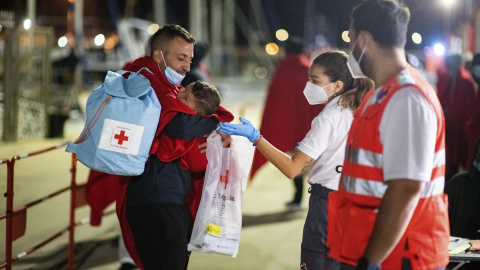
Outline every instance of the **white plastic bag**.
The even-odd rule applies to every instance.
[[[202,194],[192,233],[191,240],[187,247],[189,251],[209,253],[216,253],[236,257],[238,252],[242,222],[242,201],[243,193],[246,187],[253,158],[254,148],[250,142],[244,137],[232,136],[231,141],[230,148],[223,148],[221,136],[214,131],[207,139],[207,149],[206,153],[208,161]]]

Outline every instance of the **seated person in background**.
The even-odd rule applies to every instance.
[[[448,196],[449,205],[448,214],[449,214],[450,230],[452,236],[462,237],[474,240],[475,239],[480,239],[480,233],[477,231],[480,230],[480,137],[475,146],[475,150],[473,159],[473,163],[468,172],[459,173],[446,182],[445,188],[445,192]]]

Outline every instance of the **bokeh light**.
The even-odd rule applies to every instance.
[[[418,67],[420,63],[419,58],[414,55],[410,55],[408,56],[410,64],[415,67]]]
[[[455,1],[453,0],[442,0],[442,2],[445,6],[449,6],[453,5]]]
[[[439,56],[440,56],[444,55],[445,51],[445,49],[443,45],[439,43],[438,43],[434,45],[433,49],[435,54]]]
[[[270,55],[275,55],[279,52],[279,48],[277,44],[273,43],[268,43],[270,44],[267,44],[265,48],[267,53]]]
[[[422,41],[422,37],[418,32],[417,34],[416,32],[412,34],[412,41],[416,44],[420,44]]]
[[[94,44],[97,46],[102,46],[104,44],[105,40],[105,36],[102,34],[98,34],[94,39]]]
[[[268,73],[267,69],[263,67],[257,67],[255,70],[255,76],[259,79],[265,79],[267,77]]]
[[[27,30],[30,29],[31,25],[32,25],[32,21],[29,19],[25,19],[23,23],[24,30],[25,29]]]
[[[59,38],[58,42],[58,46],[62,48],[66,46],[68,41],[66,36],[63,36]]]
[[[160,28],[158,24],[154,23],[150,25],[149,26],[147,30],[147,32],[151,35],[155,34],[158,29]]]
[[[289,35],[287,31],[283,29],[280,29],[276,31],[276,38],[281,41],[284,41],[288,39]]]
[[[425,46],[423,50],[425,56],[430,57],[428,56],[432,56],[433,52],[432,53],[432,48],[428,46]]]
[[[342,34],[342,40],[347,43],[349,43],[351,41],[349,37],[348,38],[349,31],[345,30],[347,31],[343,31]]]

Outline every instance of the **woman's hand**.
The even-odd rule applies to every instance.
[[[260,132],[255,128],[253,126],[248,120],[243,118],[244,117],[240,117],[240,121],[244,124],[238,124],[224,123],[220,125],[219,130],[220,131],[226,134],[231,135],[237,135],[246,137],[249,141],[253,143],[260,135]]]

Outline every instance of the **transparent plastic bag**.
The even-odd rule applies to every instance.
[[[236,257],[238,252],[242,222],[242,203],[243,193],[246,187],[253,158],[254,148],[250,142],[244,137],[232,136],[231,141],[230,148],[223,148],[221,136],[214,131],[207,139],[207,149],[206,153],[208,161],[205,177],[201,200],[194,224],[190,243],[188,245],[188,250],[191,251],[209,253],[216,253]]]

